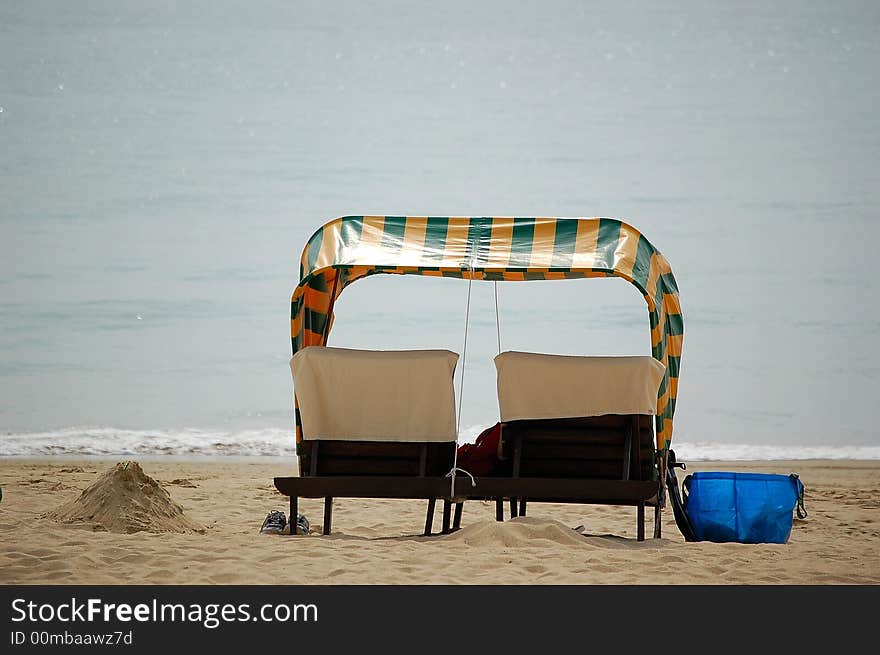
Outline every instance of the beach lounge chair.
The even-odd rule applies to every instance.
[[[498,395],[502,424],[501,455],[502,468],[496,475],[506,479],[496,480],[478,479],[477,490],[496,490],[496,519],[503,520],[502,498],[510,498],[511,516],[525,515],[527,502],[539,502],[632,505],[637,507],[637,538],[644,541],[644,514],[646,505],[655,505],[655,538],[660,536],[659,496],[660,486],[654,447],[653,418],[657,402],[658,388],[664,373],[664,366],[651,357],[578,357],[505,351],[496,357]]]
[[[302,441],[298,446],[300,477],[274,478],[276,489],[290,497],[290,516],[297,516],[298,497],[324,498],[323,534],[330,534],[333,497],[428,499],[424,534],[431,535],[436,498],[444,498],[443,531],[448,532],[451,507],[449,500],[450,482],[446,475],[453,466],[456,443],[456,418],[453,376],[459,355],[446,350],[376,351],[321,347],[306,347],[295,354],[291,362],[302,427]]]

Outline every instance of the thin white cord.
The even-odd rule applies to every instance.
[[[469,477],[473,488],[476,484],[474,476],[466,470],[457,467],[453,467],[450,471],[445,477],[452,477],[452,487],[451,496],[454,496],[454,483],[455,479],[456,471],[459,471],[465,474]]]
[[[500,320],[497,286],[497,281],[494,281],[494,294],[495,306],[496,324],[497,340],[498,354],[501,354]],[[499,422],[501,421],[500,404],[499,405]]]
[[[463,343],[462,364],[460,375],[459,398],[459,402],[457,422],[457,431],[459,437],[462,417],[461,413],[463,397],[463,387],[466,362],[469,321],[469,312],[471,296],[472,278],[469,278],[468,285],[466,308],[465,327]],[[470,270],[473,270],[469,263]]]
[[[457,467],[458,439],[461,435],[462,405],[464,394],[463,395],[467,350],[467,345],[469,326],[469,313],[471,296],[471,292],[474,270],[472,262],[468,261],[466,265],[470,273],[468,284],[465,324],[459,390],[458,416],[457,419],[457,437],[453,467],[446,476],[451,478],[451,497],[455,497],[455,480],[457,471],[461,471],[470,477],[472,486],[477,486],[474,478],[470,473]]]
[[[497,336],[498,354],[502,353],[501,352],[500,322],[499,312],[499,308],[497,286],[497,281],[494,281],[494,296],[495,304],[496,326]]]

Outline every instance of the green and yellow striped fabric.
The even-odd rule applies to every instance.
[[[658,451],[665,452],[671,441],[683,336],[683,323],[676,282],[666,258],[634,227],[612,218],[347,216],[328,222],[309,239],[301,258],[300,281],[293,294],[291,306],[291,331],[293,352],[310,345],[326,345],[333,318],[333,304],[344,288],[354,281],[373,274],[407,274],[507,281],[601,277],[621,277],[637,287],[648,305],[652,355],[667,368],[658,392],[656,426]],[[297,443],[301,440],[299,413],[297,409]]]

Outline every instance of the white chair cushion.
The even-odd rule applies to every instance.
[[[620,357],[589,357],[537,354],[511,351],[499,354],[496,358],[498,396],[502,421],[597,416],[608,414],[655,414],[658,389],[666,368],[652,357],[642,356]]]
[[[294,355],[290,363],[299,406],[304,440],[359,440],[400,442],[455,441],[457,437],[454,385],[453,376],[459,355],[448,350],[374,351],[312,346],[305,348]]]

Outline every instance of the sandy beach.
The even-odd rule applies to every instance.
[[[687,470],[724,470],[799,474],[806,487],[807,520],[795,519],[790,541],[783,545],[686,543],[678,533],[669,507],[664,513],[663,539],[636,542],[635,508],[592,506],[531,504],[527,517],[497,524],[492,503],[466,502],[461,530],[448,535],[421,537],[425,505],[422,501],[338,499],[334,506],[334,535],[319,536],[322,502],[302,499],[299,508],[311,522],[311,536],[259,535],[260,523],[271,509],[287,510],[286,498],[275,492],[272,477],[292,474],[292,460],[265,458],[208,459],[144,458],[136,460],[185,512],[186,520],[201,531],[119,533],[59,522],[45,515],[74,500],[118,460],[0,459],[0,584],[698,584],[877,584],[880,580],[880,461],[692,462]],[[570,529],[584,524],[584,536]],[[440,530],[440,511],[436,514],[435,530]]]

